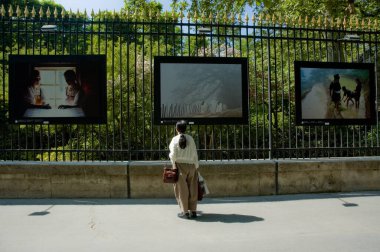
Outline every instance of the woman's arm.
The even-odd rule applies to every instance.
[[[193,162],[196,168],[198,169],[199,167],[199,162],[198,157],[197,150],[195,142],[193,138],[191,138],[190,142],[193,152],[193,157],[192,155],[193,161]]]
[[[169,151],[170,149],[169,157],[173,165],[174,165],[177,157],[177,149],[175,147],[175,139],[174,137],[171,141],[171,143],[169,145]]]

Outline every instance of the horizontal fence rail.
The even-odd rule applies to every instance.
[[[309,23],[303,21],[298,23],[274,22],[270,19],[247,22],[239,20],[218,22],[183,19],[179,17],[168,20],[164,17],[154,19],[124,18],[74,18],[68,15],[35,18],[29,15],[14,17],[3,12],[0,18],[0,160],[67,161],[87,161],[162,160],[168,158],[168,145],[175,132],[174,126],[158,126],[153,123],[154,101],[154,56],[239,57],[248,57],[249,73],[249,125],[191,125],[188,131],[194,136],[201,160],[220,160],[306,158],[364,156],[379,155],[379,124],[368,126],[352,125],[330,126],[295,126],[295,86],[294,61],[341,62],[374,62],[377,74],[379,69],[378,61],[380,41],[376,24],[356,23],[355,27],[344,23],[334,24],[313,20]],[[15,125],[8,122],[9,112],[8,93],[9,85],[9,55],[93,55],[106,54],[107,62],[107,124],[93,124]],[[358,34],[359,40],[342,40],[347,34]],[[57,30],[45,31],[40,28],[47,24],[56,26]],[[205,26],[209,32],[204,32]]]

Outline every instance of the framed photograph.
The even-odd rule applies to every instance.
[[[295,61],[295,68],[296,113],[296,125],[370,125],[376,123],[377,117],[375,108],[376,104],[375,71],[375,66],[371,63],[349,63],[327,62],[317,62]]]
[[[247,58],[229,58],[195,57],[157,56],[154,59],[154,120],[155,124],[172,124],[181,119],[187,120],[189,124],[199,124],[203,125],[220,124],[248,124],[248,89],[248,67]]]
[[[100,124],[106,122],[106,111],[107,107],[106,94],[106,59],[105,55],[72,55],[68,56],[44,55],[10,55],[9,60],[9,118],[11,123],[20,124]]]

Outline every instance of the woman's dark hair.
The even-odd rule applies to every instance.
[[[71,81],[76,81],[77,79],[77,78],[76,74],[74,70],[68,70],[64,72],[64,76],[66,80]]]
[[[176,122],[176,128],[179,133],[180,133],[179,146],[182,149],[186,148],[187,144],[186,143],[186,138],[184,134],[186,130],[186,128],[187,122],[183,120]]]
[[[40,79],[40,73],[39,71],[34,69],[33,71],[32,69],[31,76],[31,80],[30,84],[32,85],[36,79],[37,80],[39,77]]]

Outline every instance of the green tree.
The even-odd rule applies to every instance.
[[[193,16],[195,12],[199,14],[204,13],[208,16],[211,13],[215,17],[216,13],[226,13],[231,16],[236,16],[234,15],[242,14],[247,6],[253,7],[257,4],[261,4],[268,1],[259,0],[261,1],[247,0],[226,0],[222,1],[218,0],[172,0],[171,8],[176,11],[190,12]]]
[[[328,0],[324,1],[316,0],[274,0],[263,5],[263,10],[271,14],[275,14],[290,17],[290,18],[294,17],[298,18],[299,16],[303,17],[308,16],[325,16],[337,18],[338,17],[342,18],[345,17],[355,16],[359,18],[372,17],[380,18],[380,0]]]

